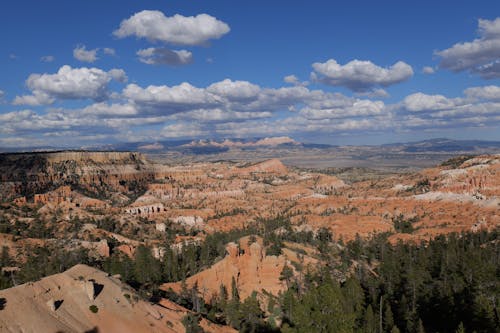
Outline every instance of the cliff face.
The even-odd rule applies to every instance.
[[[227,290],[231,292],[232,280],[234,279],[239,292],[240,298],[243,300],[250,296],[253,291],[261,292],[264,290],[274,295],[286,291],[286,282],[279,279],[284,266],[293,267],[285,255],[275,256],[266,256],[261,237],[254,242],[249,242],[249,237],[243,237],[238,244],[234,243],[229,243],[226,248],[227,253],[226,257],[209,268],[186,279],[186,283],[188,287],[198,286],[199,293],[208,301],[209,301],[220,292],[220,285],[224,285]],[[160,288],[164,290],[171,288],[175,291],[180,291],[181,287],[181,282],[163,284]]]
[[[33,198],[36,193],[43,193],[61,186],[67,185],[74,189],[88,192],[100,197],[107,197],[110,192],[131,192],[140,191],[146,188],[148,182],[154,179],[155,175],[154,167],[140,153],[110,152],[57,152],[17,154],[0,154],[0,200],[4,200],[18,196],[25,196],[29,199]]]

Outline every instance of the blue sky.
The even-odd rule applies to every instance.
[[[422,1],[410,4],[400,1],[246,1],[33,1],[20,0],[3,5],[0,14],[0,33],[3,43],[0,52],[0,147],[22,147],[43,146],[80,147],[117,142],[288,136],[302,141],[338,144],[373,144],[443,137],[470,139],[500,140],[500,1]]]

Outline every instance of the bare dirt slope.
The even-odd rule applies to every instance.
[[[16,287],[0,291],[0,300],[3,308],[0,312],[0,332],[42,333],[67,332],[115,332],[119,333],[174,332],[185,332],[181,320],[189,311],[167,300],[163,300],[157,305],[139,299],[133,290],[116,279],[101,271],[85,265],[77,265],[62,273],[46,277],[36,282],[24,284]],[[229,328],[212,324],[202,320],[201,325],[208,332],[232,332],[233,330]],[[97,312],[90,311],[93,306]]]

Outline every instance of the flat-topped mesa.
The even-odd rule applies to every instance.
[[[83,190],[87,192],[106,197],[112,192],[136,192],[146,188],[148,183],[156,177],[155,165],[149,162],[142,154],[133,152],[99,152],[77,151],[60,151],[56,152],[47,152],[8,154],[0,154],[0,199],[24,196],[31,198],[36,194],[41,194],[64,185],[69,185],[72,189]]]
[[[0,168],[5,169],[12,167],[24,169],[38,169],[47,165],[48,164],[56,164],[70,161],[79,164],[110,164],[121,163],[125,164],[132,163],[137,163],[146,164],[148,163],[145,157],[141,153],[133,152],[102,152],[80,151],[56,151],[54,152],[41,152],[19,153],[4,153],[0,154]]]
[[[65,161],[71,160],[77,162],[111,163],[115,162],[122,163],[128,163],[132,162],[147,163],[146,159],[141,153],[133,152],[99,152],[77,151],[65,151],[63,152],[45,153],[48,162],[53,163],[59,163]]]

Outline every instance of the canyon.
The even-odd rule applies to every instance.
[[[452,233],[492,231],[500,226],[500,155],[461,156],[451,159],[436,167],[361,180],[337,176],[321,170],[303,169],[284,164],[276,158],[252,162],[195,162],[187,164],[167,164],[152,160],[141,153],[67,151],[59,152],[0,154],[0,246],[18,263],[27,262],[33,247],[57,247],[70,251],[85,249],[94,260],[105,260],[114,254],[135,258],[141,247],[146,247],[157,260],[163,260],[168,251],[178,252],[206,241],[210,236],[246,230],[262,230],[265,221],[286,220],[287,224],[273,230],[272,234],[288,233],[311,234],[314,238],[326,230],[338,246],[357,239],[371,239],[380,234],[387,234],[389,242],[396,244],[401,241],[414,244]],[[0,297],[6,300],[0,326],[7,331],[33,331],[33,327],[39,327],[41,332],[64,330],[79,332],[97,327],[102,330],[118,330],[112,323],[120,322],[122,331],[152,331],[159,332],[182,331],[181,318],[191,311],[164,298],[151,304],[139,298],[135,304],[123,296],[126,289],[129,296],[134,294],[120,279],[87,266],[80,265],[59,274],[1,291]],[[224,245],[224,255],[217,258],[213,264],[191,274],[181,281],[161,283],[160,291],[182,293],[184,288],[196,288],[207,304],[218,297],[222,286],[229,291],[235,284],[242,301],[255,295],[263,305],[289,289],[282,273],[287,266],[296,281],[302,281],[302,274],[297,268],[314,270],[324,264],[315,247],[291,242],[284,243],[280,253],[269,253],[270,244],[260,236],[246,235]],[[102,294],[93,299],[86,296],[85,283],[92,280],[104,286]],[[28,324],[15,316],[16,310],[30,303],[24,315],[39,320]],[[200,323],[206,331],[232,331],[228,326],[215,326],[204,319]],[[2,267],[2,275],[11,276],[19,267]],[[100,310],[95,315],[86,309],[94,303]]]

